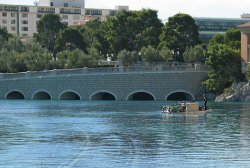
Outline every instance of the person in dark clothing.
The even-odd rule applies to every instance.
[[[204,110],[205,110],[209,109],[207,107],[207,98],[206,94],[203,94],[203,98],[204,106]]]

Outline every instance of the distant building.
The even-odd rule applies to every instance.
[[[62,22],[67,25],[77,25],[84,24],[90,20],[97,19],[101,21],[105,21],[108,16],[115,16],[119,10],[129,10],[129,6],[117,6],[116,9],[99,9],[85,8],[85,0],[39,0],[41,1],[34,6],[22,5],[14,5],[0,4],[0,26],[6,28],[9,33],[20,36],[21,38],[25,38],[32,37],[35,32],[36,34],[36,25],[39,20],[43,14],[49,13],[58,14],[62,18]]]
[[[207,42],[211,39],[212,39],[215,34],[224,34],[227,30],[231,28],[235,28],[240,25],[245,23],[250,22],[250,14],[249,17],[246,17],[246,15],[241,15],[241,18],[208,18],[198,17],[194,17],[194,19],[199,28],[199,32],[200,38],[203,42]]]
[[[241,52],[242,68],[242,72],[245,73],[246,71],[247,66],[250,62],[250,22],[243,24],[237,27],[241,30]]]
[[[39,2],[39,6],[49,6],[54,7],[52,6],[59,7],[63,7],[78,8],[84,8],[85,6],[85,0],[40,0]]]

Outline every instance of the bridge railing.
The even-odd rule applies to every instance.
[[[121,66],[117,67],[94,68],[87,68],[87,67],[76,69],[59,69],[40,71],[32,71],[16,73],[1,73],[0,76],[0,80],[3,79],[13,79],[13,80],[17,78],[32,78],[36,77],[40,78],[45,77],[58,75],[67,76],[77,75],[84,74],[105,73],[113,73],[134,72],[152,72],[173,71],[208,71],[207,67],[203,64],[183,64],[185,63],[179,64],[172,64],[169,63],[165,64],[160,64],[154,65],[150,64],[146,65],[137,65],[126,67]]]

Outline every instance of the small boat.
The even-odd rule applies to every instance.
[[[167,105],[162,107],[162,113],[167,114],[180,114],[197,115],[206,115],[209,111],[210,113],[211,109],[205,109],[196,102],[178,102],[177,104],[173,105]]]

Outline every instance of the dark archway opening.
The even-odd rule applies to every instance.
[[[129,96],[128,100],[132,100],[145,101],[149,101],[154,100],[154,98],[151,94],[144,92],[138,92],[136,93],[135,93]]]
[[[100,93],[96,93],[96,94],[92,96],[91,100],[116,100],[115,96],[109,93],[105,92],[98,92]]]
[[[167,100],[172,101],[193,101],[193,97],[189,94],[184,92],[176,92],[174,93],[173,93],[167,97]]]
[[[6,99],[24,99],[24,95],[20,92],[17,91],[13,91],[9,93],[8,94],[6,97]]]
[[[33,99],[42,100],[51,100],[51,96],[46,92],[40,91],[42,92],[37,92],[33,97]]]
[[[80,96],[77,94],[73,92],[67,92],[63,93],[60,97],[60,100],[80,100]]]

